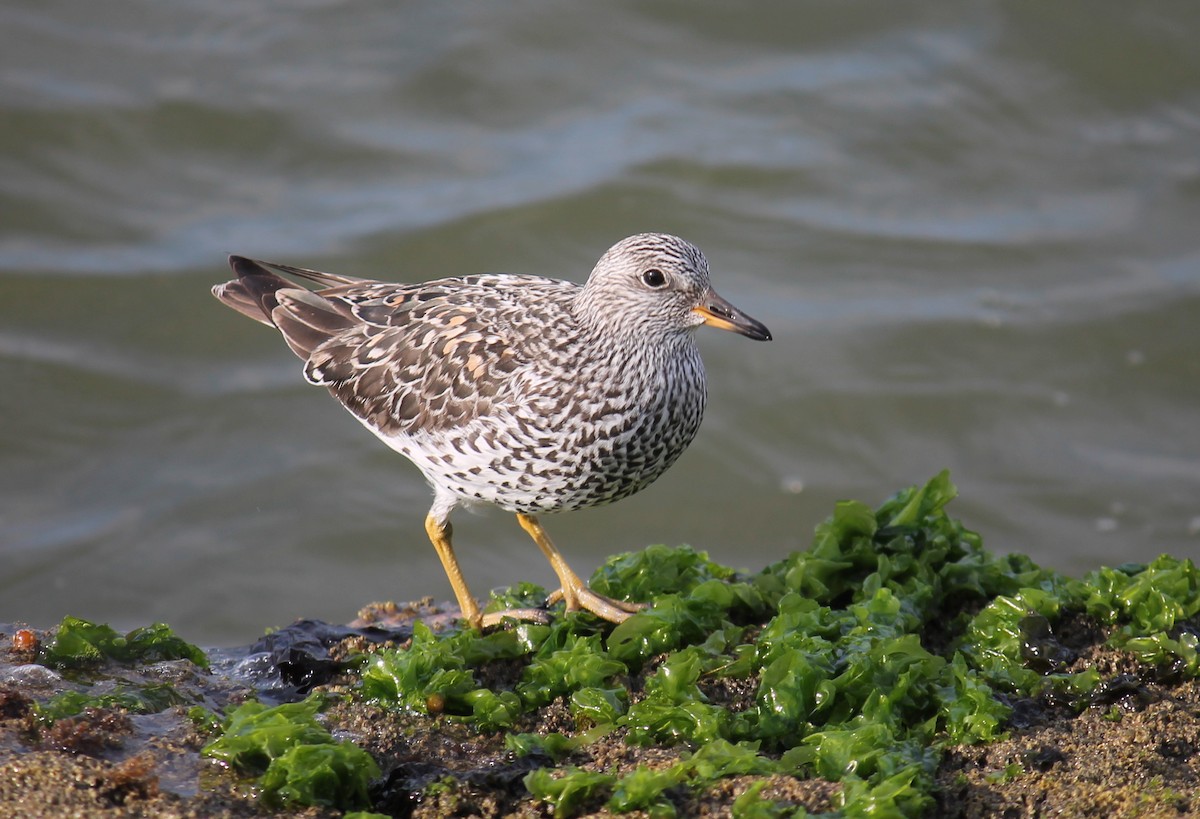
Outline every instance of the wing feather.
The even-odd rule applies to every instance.
[[[213,288],[218,299],[236,311],[279,330],[293,351],[304,360],[306,379],[325,387],[354,414],[385,437],[446,430],[489,414],[512,393],[520,373],[542,361],[561,337],[574,331],[572,306],[579,287],[573,283],[526,276],[488,275],[446,279],[409,285],[371,281],[234,256],[229,261],[239,278]],[[315,291],[297,287],[280,272],[325,286]]]

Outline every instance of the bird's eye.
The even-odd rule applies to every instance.
[[[652,268],[642,272],[642,280],[648,287],[655,288],[662,288],[666,283],[666,276],[660,269]]]

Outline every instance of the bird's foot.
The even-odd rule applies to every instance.
[[[547,607],[564,600],[568,611],[584,609],[609,622],[620,623],[627,619],[633,614],[648,608],[650,604],[621,601],[599,594],[582,584],[576,588],[563,587],[550,594],[547,600]]]
[[[468,620],[475,629],[481,631],[504,625],[509,620],[547,625],[553,621],[548,611],[541,609],[528,608],[530,609],[510,609],[478,615],[476,619]]]

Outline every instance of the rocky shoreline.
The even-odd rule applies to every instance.
[[[1162,557],[1150,564],[1098,570],[1077,581],[1038,567],[1020,556],[995,557],[943,509],[954,491],[944,475],[873,510],[845,503],[818,530],[813,546],[753,575],[734,572],[689,549],[657,547],[611,559],[591,580],[601,593],[652,602],[651,608],[615,628],[586,614],[557,612],[552,625],[516,625],[484,635],[462,630],[454,609],[430,603],[369,605],[349,627],[302,620],[243,649],[202,652],[160,624],[125,634],[69,617],[52,630],[0,624],[0,817],[501,816],[954,816],[1200,816],[1200,573],[1191,562]],[[524,585],[493,601],[496,606],[527,606],[546,592]]]
[[[1018,705],[1009,737],[992,744],[950,747],[937,770],[936,815],[956,817],[1075,816],[1175,817],[1200,814],[1200,684],[1195,679],[1166,682],[1140,679],[1138,665],[1120,652],[1102,649],[1098,638],[1082,662],[1102,668],[1107,678],[1123,680],[1109,696],[1079,712],[1030,700]],[[26,653],[13,647],[14,628],[8,627],[0,638],[0,816],[158,817],[343,816],[343,811],[317,807],[266,810],[247,783],[199,753],[208,740],[180,704],[153,715],[132,715],[121,706],[93,708],[44,728],[37,721],[32,706],[61,687],[52,675],[22,670]],[[392,776],[376,793],[390,816],[552,816],[555,811],[530,797],[520,780],[535,764],[512,758],[499,732],[480,732],[464,724],[348,700],[326,711],[328,728],[367,749]],[[680,816],[727,816],[740,795],[762,782],[761,797],[817,813],[833,810],[840,787],[835,783],[774,775],[729,777],[702,794],[683,796],[675,803]],[[200,699],[230,704],[253,695],[252,689],[206,673],[184,659],[131,668],[108,668],[125,680],[170,681]],[[642,764],[666,769],[681,759],[679,750],[627,745],[619,736],[606,738],[572,754],[566,761],[600,770],[632,771]],[[560,702],[529,716],[523,731],[573,731],[571,716]],[[333,646],[331,656],[343,656],[369,647],[361,637],[350,637]],[[318,690],[343,691],[354,681],[344,678],[318,686]],[[577,816],[615,815],[600,805],[590,805]],[[399,608],[430,615],[430,606]]]

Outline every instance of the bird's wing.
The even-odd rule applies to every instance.
[[[307,327],[320,326],[323,315],[307,302],[315,298],[333,304],[332,312],[354,318],[351,326],[331,334],[309,353],[304,373],[310,382],[327,387],[351,412],[385,435],[438,431],[461,426],[478,417],[491,414],[496,404],[511,396],[518,374],[538,365],[574,326],[570,306],[578,285],[532,277],[504,276],[474,276],[408,285],[373,284],[338,287],[294,299],[290,293],[282,295],[280,304],[296,314]]]
[[[538,362],[574,328],[570,306],[579,285],[537,277],[502,275],[480,275],[407,285],[353,278],[234,256],[229,261],[239,278],[213,288],[216,298],[241,313],[278,329],[294,352],[305,361],[305,377],[312,383],[327,387],[351,412],[385,435],[450,429],[491,412],[497,399],[509,394],[515,373]],[[327,286],[315,291],[297,285],[278,274],[282,272]]]

